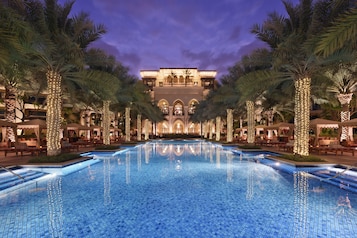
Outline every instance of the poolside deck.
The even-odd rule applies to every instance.
[[[326,161],[326,162],[320,164],[333,164],[348,166],[352,166],[357,168],[357,154],[356,152],[353,156],[352,153],[350,153],[336,154],[319,154],[314,152],[309,154],[312,155],[316,157],[318,157]],[[264,147],[263,145],[262,149],[268,151],[279,153],[283,154],[284,153],[288,153],[278,149],[277,147]],[[298,165],[302,163],[292,161],[288,161],[291,163],[297,164]],[[318,162],[308,162],[308,164],[319,164]],[[305,161],[304,164],[306,164]]]
[[[34,157],[34,156],[30,154],[16,155],[15,153],[7,154],[6,158],[3,151],[0,151],[0,166],[7,167],[24,165],[28,165],[29,164],[29,160]],[[95,150],[94,149],[94,147],[80,147],[79,146],[78,151],[72,153],[82,153]]]

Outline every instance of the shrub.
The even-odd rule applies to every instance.
[[[31,163],[59,163],[68,161],[76,159],[82,157],[78,154],[68,153],[64,153],[59,155],[53,156],[40,156],[32,158],[28,161]]]
[[[239,145],[238,148],[241,149],[261,149],[261,147],[253,144],[246,144],[244,145]]]
[[[103,146],[99,146],[95,147],[95,150],[119,150],[120,148],[120,146],[116,145],[101,145]]]
[[[309,155],[310,156],[305,156],[290,154],[283,154],[278,157],[285,159],[297,162],[324,162],[326,161],[318,157]]]

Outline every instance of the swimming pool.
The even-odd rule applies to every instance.
[[[354,208],[357,204],[356,194],[325,183],[301,171],[290,174],[264,164],[262,153],[245,155],[232,153],[231,150],[216,144],[200,141],[157,141],[147,143],[112,154],[101,157],[99,153],[94,154],[96,162],[80,167],[78,171],[59,175],[48,176],[30,185],[11,192],[0,193],[0,237],[354,237],[357,232],[357,214]],[[51,170],[51,174],[61,174],[60,171]]]

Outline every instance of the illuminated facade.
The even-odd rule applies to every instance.
[[[159,136],[165,134],[194,134],[201,135],[201,124],[190,122],[190,116],[195,112],[195,108],[198,103],[205,98],[209,91],[215,87],[216,83],[215,79],[217,71],[213,70],[203,70],[201,71],[196,68],[160,68],[160,70],[143,70],[140,72],[143,83],[147,85],[150,89],[151,96],[153,101],[157,102],[159,107],[165,116],[165,121],[161,122],[154,126],[154,134]]]

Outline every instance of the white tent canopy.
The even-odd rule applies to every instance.
[[[34,119],[32,120],[31,120],[23,122],[17,124],[17,128],[20,129],[33,129],[37,139],[37,146],[40,146],[40,133],[42,129],[46,129],[47,128],[46,121],[44,120],[38,119]]]

